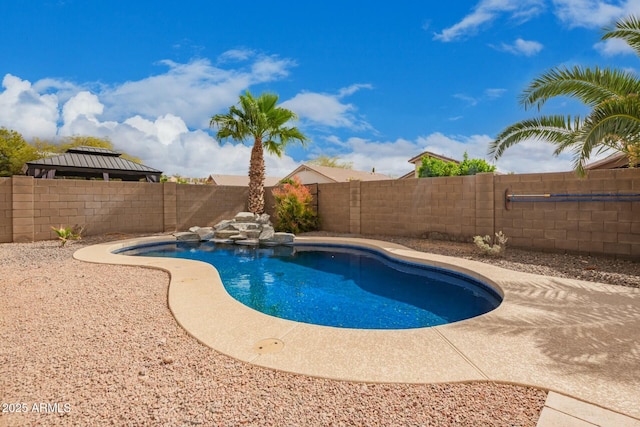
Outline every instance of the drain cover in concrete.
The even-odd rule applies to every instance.
[[[254,351],[259,354],[266,354],[275,353],[281,351],[284,347],[284,342],[278,339],[272,338],[268,338],[270,339],[265,339],[258,342],[252,347]]]

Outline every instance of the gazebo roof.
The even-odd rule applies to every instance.
[[[44,171],[55,170],[57,176],[102,177],[106,173],[113,178],[128,179],[153,177],[158,178],[162,171],[122,158],[120,153],[107,149],[95,147],[80,146],[69,149],[64,154],[32,161],[26,163],[28,175],[41,176]]]

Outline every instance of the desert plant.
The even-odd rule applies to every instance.
[[[495,233],[495,238],[493,241],[489,235],[483,236],[475,236],[473,240],[475,244],[479,249],[483,255],[494,256],[500,256],[504,253],[508,239],[500,230],[498,233]]]
[[[288,180],[272,191],[275,201],[275,215],[277,219],[275,227],[277,231],[295,233],[316,230],[319,224],[319,219],[317,214],[310,204],[313,198],[308,188],[301,184],[300,180],[296,175],[292,181]]]
[[[64,247],[68,240],[81,240],[81,235],[83,228],[78,226],[70,227],[69,226],[65,227],[61,226],[57,228],[52,226],[51,228],[57,235],[60,242],[60,247]]]

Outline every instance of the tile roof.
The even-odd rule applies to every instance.
[[[284,178],[291,178],[302,171],[307,170],[315,172],[335,182],[346,182],[355,180],[364,181],[387,180],[392,179],[390,176],[377,173],[360,171],[349,169],[333,167],[321,166],[306,163],[301,165]]]

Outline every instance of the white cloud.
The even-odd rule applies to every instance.
[[[238,94],[252,85],[276,80],[287,76],[290,68],[294,65],[293,61],[272,56],[259,56],[245,69],[227,70],[212,66],[208,60],[202,59],[183,64],[167,61],[161,62],[170,68],[167,72],[137,81],[128,82],[100,92],[100,98],[105,105],[105,115],[112,119],[121,120],[134,115],[140,115],[149,119],[170,114],[180,116],[190,128],[207,128],[210,116],[236,103]]]
[[[303,92],[299,93],[292,98],[282,103],[281,106],[293,111],[304,121],[312,125],[320,125],[335,128],[348,128],[354,130],[371,129],[371,125],[361,118],[354,114],[356,109],[353,104],[345,103],[340,100],[344,97],[350,95],[361,89],[370,89],[372,85],[364,84],[355,84],[348,87],[340,89],[337,94],[333,94],[310,92]]]
[[[258,57],[245,69],[225,70],[211,66],[207,61],[195,61],[185,64],[165,62],[170,68],[166,73],[108,88],[98,86],[96,91],[90,92],[73,83],[52,79],[42,79],[32,86],[30,82],[8,74],[3,81],[4,90],[0,91],[0,124],[20,132],[28,139],[36,136],[53,140],[59,136],[86,135],[109,138],[116,149],[140,158],[144,163],[170,174],[178,173],[185,176],[202,177],[212,173],[235,174],[247,174],[251,148],[245,145],[219,144],[206,130],[191,130],[200,127],[207,130],[209,116],[237,102],[237,95],[251,85],[284,76],[292,62],[274,57]],[[265,155],[266,171],[268,175],[285,176],[298,164],[289,156],[278,157]],[[190,129],[189,120],[196,125]]]
[[[472,107],[477,105],[479,101],[475,98],[464,94],[454,94],[453,97],[461,100],[465,102],[468,106],[472,106]]]
[[[3,90],[0,94],[0,125],[15,130],[28,139],[35,137],[48,137],[56,134],[58,117],[58,97],[54,94],[40,94],[29,82],[7,73],[3,79],[2,84]]]
[[[490,99],[496,99],[502,97],[507,90],[503,88],[489,88],[484,91],[485,96]]]
[[[487,154],[489,144],[493,139],[487,135],[463,136],[459,135],[449,136],[435,132],[426,136],[418,137],[414,140],[398,139],[394,141],[372,141],[360,138],[350,138],[344,141],[334,136],[332,141],[340,148],[329,155],[336,155],[343,161],[352,162],[355,170],[369,171],[375,167],[376,172],[398,177],[411,171],[412,167],[408,160],[425,151],[431,152],[455,159],[462,160],[465,152],[472,158],[486,159],[489,163],[496,165],[500,172],[526,173],[568,171],[573,170],[572,153],[565,153],[558,157],[553,156],[554,146],[537,141],[526,141],[512,147],[495,163],[490,160]]]
[[[505,173],[512,172],[516,173],[561,172],[573,170],[573,162],[571,153],[564,153],[557,157],[553,155],[555,148],[553,145],[535,140],[524,141],[509,148],[496,163],[499,171]]]
[[[543,45],[541,43],[534,41],[528,41],[521,38],[518,38],[511,44],[502,43],[497,49],[509,53],[516,55],[527,56],[533,56],[540,52],[543,48]]]
[[[434,35],[434,39],[446,42],[462,39],[475,34],[479,31],[481,27],[487,26],[504,14],[508,14],[510,19],[520,22],[525,22],[541,13],[544,8],[544,0],[481,0],[475,7],[473,11],[465,17],[459,22],[441,32]]]
[[[610,39],[595,44],[594,47],[602,56],[609,57],[620,55],[624,55],[635,54],[635,52],[624,40],[618,39]]]
[[[255,55],[255,51],[248,49],[232,49],[225,52],[218,56],[218,63],[234,62],[239,61],[245,61],[249,59]]]
[[[613,21],[627,15],[636,14],[640,13],[640,1],[636,0],[618,1],[586,0],[553,0],[554,10],[555,15],[570,28],[578,27],[593,28],[600,28],[606,25],[610,25]]]

